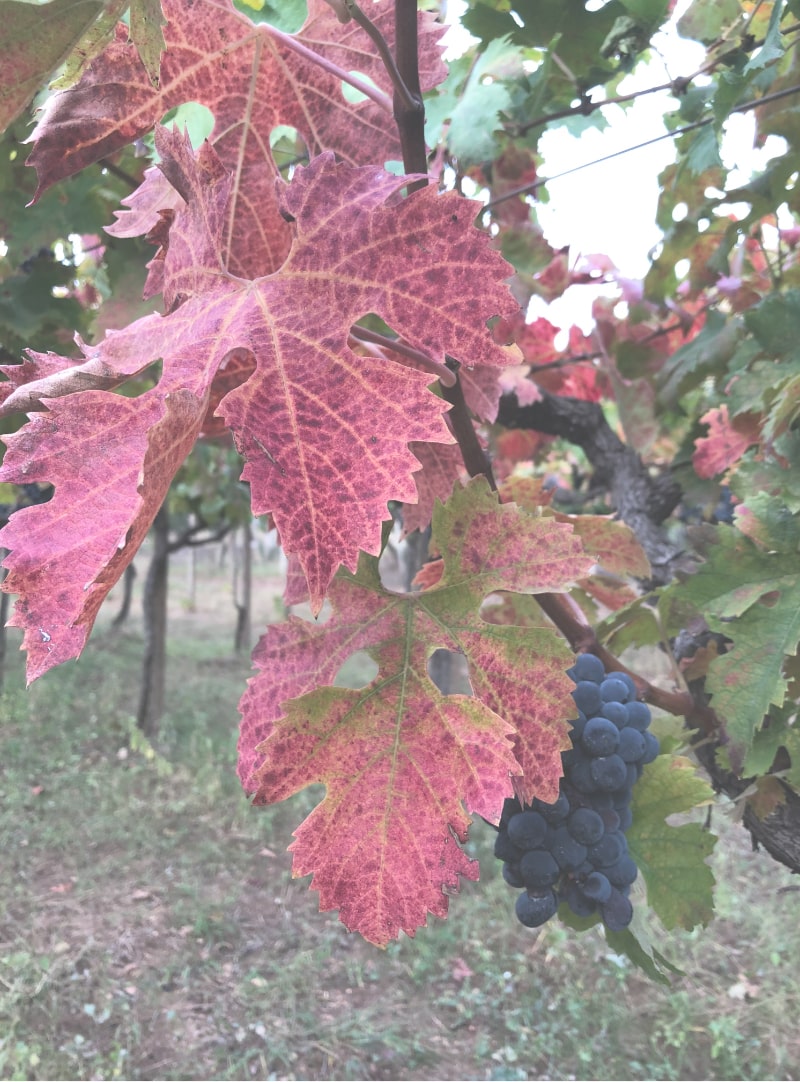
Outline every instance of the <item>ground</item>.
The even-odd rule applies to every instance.
[[[684,972],[669,989],[657,986],[609,950],[598,931],[579,936],[555,922],[536,935],[514,922],[513,897],[491,855],[492,831],[479,823],[469,844],[481,863],[482,879],[451,901],[451,916],[380,952],[346,931],[333,913],[320,914],[307,880],[292,881],[287,847],[293,830],[315,802],[311,792],[271,809],[251,809],[235,781],[236,704],[249,671],[248,660],[231,655],[235,618],[227,570],[210,552],[201,561],[195,601],[189,599],[185,564],[177,560],[172,572],[168,711],[155,750],[130,739],[142,640],[137,612],[119,634],[109,632],[113,604],[81,660],[43,678],[28,693],[12,642],[0,722],[0,1077],[19,1079],[359,1079],[796,1078],[800,1062],[798,885],[765,854],[753,852],[729,805],[715,808],[711,819],[723,838],[714,859],[720,916],[708,931],[668,935],[653,923],[656,944]],[[257,564],[254,627],[279,617],[280,576],[271,564]]]

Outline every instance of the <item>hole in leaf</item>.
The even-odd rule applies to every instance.
[[[368,99],[366,95],[348,83],[342,82],[341,87],[342,94],[345,100],[350,104],[357,104]],[[376,90],[380,89],[371,78],[358,71],[350,71],[349,74],[358,78]]]
[[[674,222],[679,222],[684,220],[688,214],[688,205],[684,202],[680,202],[674,207],[671,216]]]
[[[203,104],[194,101],[185,103],[169,111],[164,115],[162,122],[166,127],[175,124],[181,131],[185,128],[189,135],[192,147],[196,149],[211,135],[215,121],[212,112]]]
[[[379,667],[372,657],[365,651],[358,651],[349,657],[340,668],[334,680],[335,686],[359,690],[369,685],[378,675]]]
[[[250,18],[252,22],[256,24],[266,22],[274,26],[285,33],[294,34],[298,32],[308,19],[308,6],[304,0],[292,0],[288,3],[283,0],[232,0],[236,9]]]
[[[428,675],[443,695],[473,695],[469,677],[469,671],[466,657],[461,653],[440,648],[434,651],[429,658],[427,664]]]
[[[682,279],[689,273],[691,266],[691,262],[688,258],[684,258],[677,261],[675,265],[675,273],[678,279]]]
[[[299,165],[307,165],[310,159],[307,144],[296,128],[288,125],[278,125],[271,130],[270,137],[270,147],[273,159],[277,168],[287,179],[291,179],[295,169]]]

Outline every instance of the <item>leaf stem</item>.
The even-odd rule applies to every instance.
[[[467,407],[461,383],[456,374],[455,383],[451,386],[442,386],[442,397],[453,406],[448,415],[452,430],[456,438],[467,470],[471,477],[482,475],[486,478],[492,490],[496,492],[497,486],[489,459],[481,445]],[[448,366],[455,366],[457,362],[448,361]]]
[[[344,6],[351,15],[353,19],[370,37],[377,49],[395,89],[395,94],[399,96],[408,110],[421,109],[422,105],[421,93],[414,95],[404,80],[389,46],[381,31],[368,17],[355,0],[344,0]],[[414,13],[416,18],[416,3],[414,3]]]
[[[400,136],[405,174],[427,174],[427,154],[424,136],[424,108],[419,80],[417,6],[416,0],[395,0],[395,38],[396,64],[400,79],[407,94],[400,93],[396,85],[393,100],[393,112]],[[427,181],[422,179],[407,186],[409,193],[426,185]]]
[[[392,102],[388,95],[357,74],[349,72],[306,46],[294,35],[287,34],[268,23],[263,23],[259,26],[274,39],[304,58],[309,60],[365,95],[387,112],[392,113]]]
[[[391,350],[417,362],[421,367],[435,375],[443,386],[451,387],[455,385],[457,377],[453,371],[424,353],[412,347],[400,339],[393,339],[389,337],[359,326],[354,326],[351,330],[351,336],[360,341],[372,343]]]

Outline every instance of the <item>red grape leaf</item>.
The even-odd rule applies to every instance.
[[[564,667],[572,656],[551,628],[500,627],[484,622],[480,610],[484,598],[496,590],[529,591],[564,590],[590,566],[569,526],[528,515],[512,505],[501,505],[481,477],[456,490],[447,505],[435,505],[433,543],[444,552],[442,578],[424,593],[400,595],[382,588],[376,559],[362,555],[356,575],[340,571],[329,592],[334,616],[322,626],[295,619],[266,631],[253,656],[259,671],[243,697],[239,774],[258,804],[279,801],[315,782],[326,784],[327,796],[294,834],[294,875],[313,874],[322,909],[338,908],[344,924],[380,945],[425,923],[427,911],[444,917],[448,908],[444,888],[455,888],[459,874],[470,874],[470,863],[455,842],[465,840],[471,811],[495,822],[522,766],[526,794],[554,800],[561,774],[560,752],[568,745],[567,719],[575,712]],[[474,695],[442,695],[428,676],[428,660],[438,647],[465,654]],[[358,650],[367,650],[379,667],[377,677],[359,691],[318,685],[332,682],[343,663]],[[519,753],[513,755],[511,740],[515,733]]]
[[[694,452],[692,461],[696,472],[701,478],[710,478],[723,473],[730,467],[737,463],[748,447],[759,442],[761,434],[761,419],[753,413],[743,413],[730,420],[727,404],[708,410],[699,420],[710,427],[707,436],[696,439]]]
[[[231,180],[209,143],[195,157],[186,138],[159,128],[157,139],[163,168],[187,205],[176,211],[164,264],[164,291],[171,313],[150,315],[83,351],[88,360],[80,365],[47,355],[7,372],[17,381],[3,411],[47,409],[12,437],[0,477],[7,481],[50,480],[57,488],[53,502],[26,510],[25,531],[14,517],[1,542],[12,551],[5,588],[22,595],[13,620],[26,628],[27,647],[46,645],[29,664],[30,678],[79,651],[96,611],[93,599],[108,591],[130,557],[128,535],[138,540],[203,422],[219,378],[228,389],[232,366],[243,380],[224,395],[218,409],[245,458],[255,514],[272,513],[286,552],[300,555],[315,613],[340,562],[355,571],[358,550],[378,554],[387,500],[415,501],[413,474],[420,465],[408,447],[409,441],[453,442],[442,415],[448,406],[428,390],[430,375],[388,361],[353,354],[346,343],[353,323],[374,311],[417,349],[443,364],[445,356],[503,366],[508,352],[495,345],[483,321],[515,304],[504,282],[508,267],[473,223],[474,207],[454,193],[439,196],[430,186],[400,200],[397,193],[408,181],[378,168],[336,164],[330,152],[300,170],[283,193],[284,210],[295,220],[293,249],[280,272],[251,282],[229,275],[222,264],[218,239],[225,226]],[[97,391],[141,373],[159,359],[163,370],[157,388],[137,399]],[[149,451],[160,408],[170,418],[171,450]],[[64,518],[71,516],[81,529],[81,561],[61,540]],[[83,431],[104,412],[125,417],[88,440]],[[185,432],[173,418],[172,402],[194,402]],[[114,538],[74,508],[91,505],[103,492],[97,513]],[[73,476],[80,463],[80,493]],[[54,440],[62,453],[49,453]]]
[[[457,444],[449,445],[426,443],[415,443],[410,447],[423,468],[414,475],[418,498],[417,502],[404,505],[402,515],[404,537],[416,529],[423,530],[430,524],[436,498],[445,503],[454,485],[465,473],[463,458]]]
[[[211,139],[220,158],[236,178],[222,238],[224,261],[230,271],[249,278],[278,269],[288,251],[292,234],[278,212],[274,183],[278,174],[269,150],[271,131],[280,124],[296,127],[312,156],[327,148],[352,165],[403,159],[391,113],[369,98],[355,105],[344,99],[338,76],[294,50],[267,24],[256,26],[227,0],[163,0],[166,51],[162,58],[159,88],[153,86],[126,28],[120,23],[115,41],[92,63],[77,84],[49,99],[32,139],[35,146],[28,163],[36,167],[39,179],[36,198],[49,186],[145,135],[172,108],[193,100],[208,107],[216,119]],[[324,0],[309,0],[309,18],[293,40],[346,72],[359,72],[389,96],[392,88],[384,67],[370,39],[354,20],[343,26]],[[420,16],[420,77],[423,90],[429,89],[446,76],[437,41],[443,31],[428,14]],[[391,0],[380,0],[369,13],[389,42],[393,42],[393,5]]]
[[[538,479],[527,477],[512,477],[501,485],[501,498],[515,503],[533,513],[547,506],[546,514],[554,516],[557,521],[569,523],[581,538],[586,552],[606,571],[619,576],[627,575],[645,578],[652,574],[647,556],[632,530],[626,525],[610,516],[596,515],[572,515],[553,510],[550,506],[552,493],[543,491]]]

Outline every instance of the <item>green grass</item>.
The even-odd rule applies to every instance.
[[[175,591],[167,711],[156,749],[129,744],[141,646],[136,627],[115,638],[97,635],[81,661],[48,675],[25,693],[20,662],[12,657],[0,705],[0,1077],[15,1079],[263,1079],[794,1078],[800,1063],[797,898],[790,874],[751,848],[724,808],[715,813],[723,838],[715,859],[720,917],[710,929],[676,936],[656,932],[659,949],[685,972],[669,989],[656,986],[609,950],[600,933],[576,934],[555,923],[536,936],[515,924],[512,893],[491,856],[492,831],[479,824],[469,845],[481,861],[482,880],[451,901],[451,917],[379,952],[346,932],[333,913],[320,914],[306,881],[292,881],[287,850],[292,831],[315,802],[308,792],[272,809],[250,809],[235,779],[236,708],[249,663],[230,658],[232,616],[218,606],[187,614]]]

